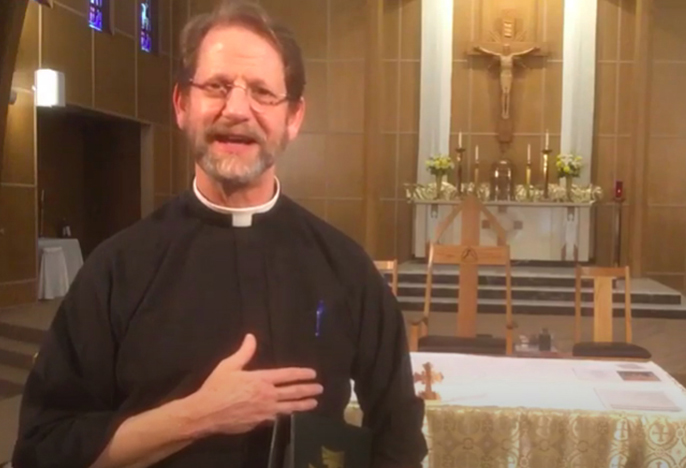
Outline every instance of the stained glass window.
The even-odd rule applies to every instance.
[[[140,0],[140,46],[143,51],[151,53],[156,52],[156,24],[155,19],[157,15],[155,7],[156,3],[152,0]]]
[[[109,0],[89,0],[89,24],[91,28],[100,31],[105,31],[109,30]]]

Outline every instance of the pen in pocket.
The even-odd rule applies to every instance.
[[[323,300],[320,300],[317,307],[316,314],[316,324],[315,337],[319,337],[321,333],[321,325],[323,318],[323,316],[325,311],[324,304]]]

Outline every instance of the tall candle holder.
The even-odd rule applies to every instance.
[[[456,149],[457,153],[456,160],[456,184],[457,196],[460,197],[463,195],[462,189],[463,181],[463,176],[462,167],[463,157],[466,150],[467,149],[461,146]]]
[[[530,160],[527,162],[526,169],[526,198],[527,200],[531,200],[531,182],[532,168],[532,164]]]
[[[531,201],[531,185],[532,165],[531,150],[531,146],[529,143],[527,150],[526,176],[525,186],[526,190],[526,199]]]
[[[474,170],[474,189],[476,194],[478,195],[479,179],[480,162],[479,157],[479,149],[478,144],[475,149]]]
[[[549,148],[543,149],[543,166],[544,184],[543,195],[544,199],[549,199],[549,158],[553,151]]]

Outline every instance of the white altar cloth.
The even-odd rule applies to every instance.
[[[431,404],[486,407],[605,411],[633,411],[612,407],[612,401],[622,404],[622,400],[629,399],[647,407],[652,405],[656,410],[638,409],[634,411],[686,418],[686,391],[660,367],[652,362],[636,362],[497,357],[440,353],[412,353],[411,358],[414,373],[422,372],[424,363],[431,363],[435,372],[443,374],[443,382],[433,384],[433,388],[441,397],[441,401]],[[641,377],[651,372],[658,381],[628,381],[623,379]],[[659,408],[663,401],[672,402],[673,409]],[[419,392],[424,388],[424,384],[416,383],[414,388]],[[352,401],[357,401],[353,393]]]
[[[587,203],[492,201],[487,201],[482,203],[498,220],[507,233],[507,242],[510,247],[512,260],[556,261],[574,261],[573,249],[563,249],[569,243],[576,245],[578,250],[578,260],[582,262],[588,261],[593,251],[592,224],[592,205]],[[437,226],[448,216],[459,201],[414,201],[416,223],[414,227],[414,256],[423,259],[426,255],[426,243],[433,239]],[[459,215],[448,228],[441,239],[441,244],[460,244],[461,222],[463,216]],[[496,245],[497,239],[495,231],[482,225],[480,241],[481,245]],[[482,216],[482,222],[486,219]]]

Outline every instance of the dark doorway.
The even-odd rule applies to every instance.
[[[72,236],[79,240],[84,258],[100,243],[141,218],[141,125],[136,122],[76,108],[56,109],[41,109],[37,113],[38,180],[39,198],[39,237],[58,237],[62,235],[64,225],[68,225]]]

